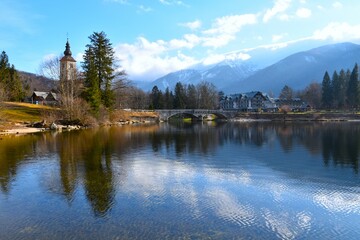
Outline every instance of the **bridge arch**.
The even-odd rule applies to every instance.
[[[176,112],[167,116],[167,121],[172,118],[176,117],[177,116],[181,116],[183,118],[189,118],[197,120],[201,120],[201,116],[198,116],[192,113],[186,112]]]
[[[214,115],[219,119],[228,120],[226,119],[231,119],[237,113],[234,111],[212,110],[204,109],[160,109],[154,111],[158,113],[160,122],[161,121],[167,121],[172,117],[179,115],[187,116],[193,119],[203,120],[203,117],[211,114]]]

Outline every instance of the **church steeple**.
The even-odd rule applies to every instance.
[[[70,46],[68,38],[66,44],[64,54],[60,61],[60,78],[62,81],[67,80],[74,80],[76,77],[76,60],[72,57],[72,53],[70,49]]]
[[[70,45],[68,40],[67,38],[66,46],[66,50],[65,48],[64,55],[67,56],[71,56],[72,54],[71,50],[70,49]]]

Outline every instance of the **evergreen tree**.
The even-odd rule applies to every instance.
[[[164,109],[173,109],[174,96],[173,95],[172,91],[169,90],[169,87],[167,87],[165,91],[164,98]]]
[[[108,110],[112,108],[115,102],[115,95],[112,86],[113,81],[120,75],[124,75],[124,72],[116,73],[116,67],[115,62],[114,51],[112,45],[104,32],[95,32],[89,36],[90,44],[86,44],[86,50],[84,56],[84,61],[82,64],[86,77],[86,87],[96,87],[91,84],[97,84],[97,87],[101,93],[101,101]],[[95,94],[95,96],[88,96],[87,99],[93,99],[92,106],[96,102],[98,102],[98,95],[94,89],[87,91],[87,94]],[[89,75],[86,71],[90,71]],[[93,79],[88,79],[91,77]]]
[[[176,87],[175,85],[174,96],[174,108],[177,109],[185,109],[186,107],[186,93],[184,88],[181,82],[177,82]]]
[[[25,97],[25,93],[21,82],[16,70],[15,69],[14,65],[13,64],[9,70],[9,81],[8,85],[9,95],[9,100],[12,101],[22,101]]]
[[[85,86],[84,96],[85,100],[89,103],[91,108],[96,115],[99,111],[99,110],[101,103],[101,90],[99,87],[99,80],[97,70],[95,64],[95,55],[93,48],[89,48],[85,51],[83,67],[85,76],[84,88]]]
[[[191,109],[195,109],[198,108],[198,103],[199,101],[198,96],[199,98],[196,87],[192,84],[189,84],[187,87],[187,91],[186,104],[187,108]]]
[[[327,71],[326,71],[323,78],[322,85],[322,106],[325,108],[330,108],[332,104],[332,89],[330,77]]]
[[[336,95],[338,98],[337,103],[338,101],[338,107],[340,108],[344,108],[346,105],[347,99],[346,95],[347,87],[347,80],[346,73],[344,69],[341,69],[341,70],[338,76],[338,84],[339,86],[337,90],[335,91],[339,91],[336,94]]]
[[[24,89],[14,65],[10,65],[8,57],[5,51],[3,51],[0,56],[0,87],[1,95],[4,95],[4,100],[13,101],[21,101],[23,100],[25,96]]]
[[[332,87],[332,91],[333,107],[335,108],[339,108],[339,104],[341,89],[341,84],[339,76],[337,72],[338,71],[334,71],[331,82]]]
[[[150,99],[152,108],[155,109],[162,109],[164,105],[163,95],[161,90],[159,90],[157,86],[154,86],[150,95]]]
[[[358,80],[359,82],[358,75],[358,66],[356,63],[355,65],[352,72],[351,73],[349,81],[347,90],[347,94],[348,104],[350,108],[355,108],[358,106],[359,98],[359,91],[358,86],[359,88]]]
[[[2,95],[6,95],[6,89],[5,89],[7,81],[8,81],[9,73],[9,66],[8,57],[5,51],[3,51],[0,56],[0,90],[2,93]],[[5,96],[4,97],[5,99]]]

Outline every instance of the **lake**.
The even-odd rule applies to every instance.
[[[218,123],[210,122],[194,124],[161,124],[102,128],[60,133],[52,132],[20,136],[0,136],[0,239],[360,239],[360,177],[359,168],[360,146],[360,123],[282,123],[261,122],[245,123]]]

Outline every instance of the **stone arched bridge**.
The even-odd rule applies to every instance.
[[[168,119],[176,115],[181,115],[201,120],[210,115],[214,115],[221,119],[229,119],[234,118],[238,111],[224,110],[218,110],[198,109],[162,109],[160,110],[155,110],[159,115],[159,120],[162,121],[168,121]]]

